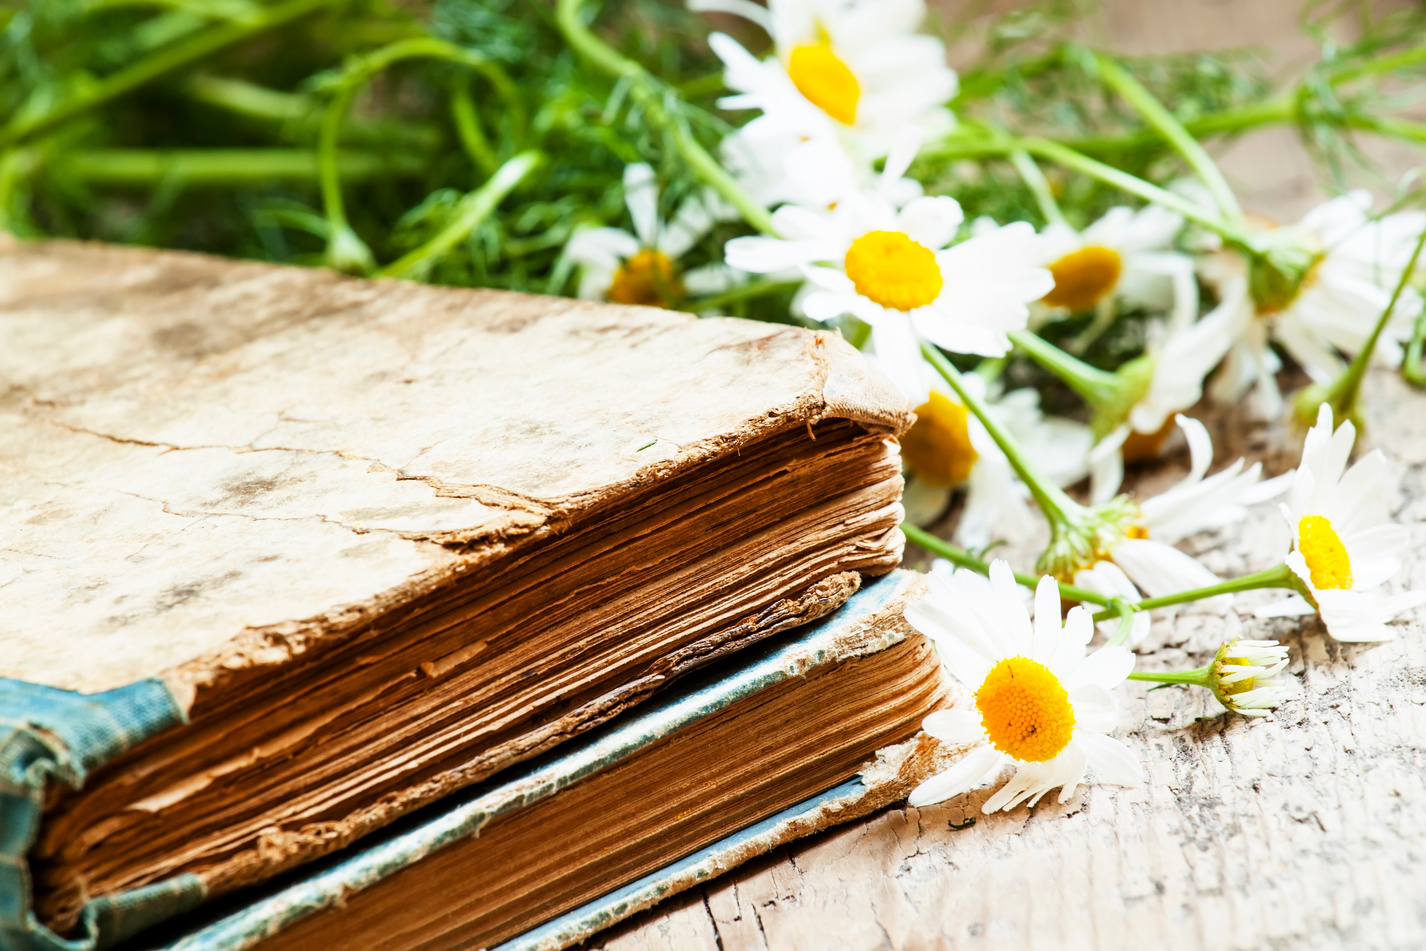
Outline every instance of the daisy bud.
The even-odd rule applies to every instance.
[[[1219,702],[1231,712],[1248,717],[1262,716],[1282,702],[1287,694],[1287,686],[1276,678],[1288,663],[1288,649],[1272,640],[1245,640],[1236,638],[1221,645],[1210,667],[1207,685]]]
[[[1286,230],[1281,230],[1264,235],[1262,252],[1249,260],[1249,290],[1258,314],[1276,314],[1286,309],[1296,298],[1307,276],[1323,256],[1322,251],[1307,247],[1298,235]]]

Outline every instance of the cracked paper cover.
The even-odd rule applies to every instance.
[[[452,580],[501,551],[558,528],[573,515],[783,428],[840,416],[894,435],[912,418],[902,398],[837,335],[779,326],[535,296],[350,279],[324,272],[161,252],[56,242],[0,250],[0,644],[0,676],[89,693],[161,675],[182,699],[231,670],[279,662]]]

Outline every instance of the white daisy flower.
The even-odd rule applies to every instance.
[[[946,65],[946,50],[939,39],[915,33],[926,13],[923,0],[770,0],[766,16],[759,16],[745,5],[716,0],[694,0],[690,8],[747,14],[770,32],[776,55],[760,62],[732,38],[717,32],[709,38],[710,45],[726,66],[725,83],[739,94],[722,99],[718,105],[727,109],[759,109],[763,114],[744,126],[751,137],[841,138],[859,162],[868,163],[889,153],[898,129],[909,123],[929,135],[946,131],[955,123],[945,105],[957,91],[957,74]]]
[[[769,208],[785,203],[820,209],[829,209],[847,193],[876,186],[879,178],[870,164],[856,161],[838,140],[830,138],[808,138],[792,135],[755,137],[742,128],[726,135],[718,146],[723,165],[754,200]],[[886,196],[896,209],[923,195],[923,189],[919,182],[904,175],[884,188]],[[905,147],[920,140],[915,130],[904,127],[906,146],[893,146],[893,151]]]
[[[1154,457],[1172,431],[1174,415],[1195,405],[1202,396],[1204,380],[1222,360],[1234,340],[1229,334],[1237,316],[1233,305],[1221,304],[1199,320],[1175,329],[1161,325],[1159,339],[1150,341],[1146,354],[1121,368],[1118,374],[1123,392],[1132,398],[1117,400],[1112,408],[1119,422],[1101,417],[1095,420],[1096,428],[1105,433],[1090,453],[1091,499],[1097,503],[1112,497],[1122,484],[1125,461],[1135,461]]]
[[[1036,237],[1029,223],[1015,223],[949,247],[963,218],[959,204],[949,197],[922,197],[897,209],[885,192],[906,170],[913,148],[889,156],[878,190],[847,194],[830,212],[785,205],[773,213],[773,224],[781,238],[747,237],[731,239],[724,248],[728,265],[739,270],[765,274],[796,266],[815,288],[801,299],[802,310],[811,318],[827,322],[849,314],[871,325],[873,346],[884,366],[894,366],[893,378],[917,379],[921,360],[917,335],[953,352],[999,356],[1011,349],[1007,333],[1024,327],[1028,316],[1027,303],[1042,296],[1053,284],[1049,272],[1032,264]]]
[[[1199,271],[1206,284],[1215,289],[1219,302],[1216,311],[1229,314],[1226,332],[1230,345],[1218,371],[1207,389],[1208,395],[1219,404],[1243,405],[1251,416],[1261,419],[1274,419],[1282,415],[1283,399],[1276,381],[1276,373],[1283,367],[1279,356],[1270,344],[1271,322],[1257,317],[1250,293],[1246,266],[1238,254],[1222,253],[1205,258],[1200,264]]]
[[[1223,644],[1217,652],[1210,669],[1208,686],[1220,703],[1230,711],[1246,717],[1260,717],[1280,705],[1290,689],[1276,678],[1289,664],[1288,649],[1273,640],[1245,640],[1236,638]]]
[[[565,246],[565,254],[581,269],[577,295],[586,299],[605,299],[619,303],[669,307],[681,304],[686,294],[703,295],[724,290],[741,280],[738,274],[720,263],[682,272],[676,262],[719,221],[730,216],[712,192],[698,193],[685,200],[668,223],[661,220],[658,213],[659,194],[653,169],[643,162],[626,165],[623,178],[625,201],[634,229],[633,233],[614,227],[592,228],[576,232]]]
[[[1234,299],[1238,308],[1233,354],[1213,395],[1224,402],[1238,402],[1255,383],[1276,390],[1270,374],[1277,368],[1268,346],[1271,336],[1320,384],[1342,373],[1344,356],[1351,358],[1364,346],[1409,261],[1416,238],[1426,229],[1426,213],[1400,212],[1372,221],[1368,216],[1372,201],[1368,192],[1356,191],[1329,201],[1308,213],[1297,226],[1278,228],[1269,233],[1271,266],[1258,261],[1250,265],[1246,285],[1220,290],[1220,297]],[[1375,357],[1387,365],[1396,365],[1422,303],[1420,295],[1408,287],[1397,303],[1377,345]],[[1264,410],[1281,405],[1271,392],[1258,397]]]
[[[1075,313],[1097,310],[1111,320],[1117,307],[1144,309],[1169,314],[1174,328],[1190,325],[1199,310],[1192,258],[1171,249],[1184,223],[1181,215],[1154,204],[1137,210],[1122,206],[1113,208],[1081,233],[1063,223],[1051,223],[1040,234],[1045,262],[1055,279],[1055,286],[1039,303],[1052,312]]]
[[[955,529],[954,542],[967,549],[981,549],[997,538],[1014,542],[1026,539],[1035,527],[1027,489],[1019,480],[1005,455],[977,418],[940,384],[931,388],[916,410],[916,422],[901,440],[902,459],[910,477],[903,495],[908,519],[917,524],[929,523],[945,511],[953,491],[963,487],[966,500]],[[1042,415],[1037,392],[1027,387],[999,396],[990,393],[981,376],[970,372],[963,377],[966,385],[976,388],[988,411],[1038,464],[1043,474],[1061,488],[1080,480],[1087,473],[1086,460],[1091,438],[1087,425]]]
[[[1191,535],[1242,521],[1247,506],[1268,500],[1287,488],[1287,477],[1261,482],[1261,463],[1246,468],[1243,458],[1214,475],[1204,478],[1213,457],[1211,439],[1205,427],[1195,419],[1179,415],[1174,418],[1190,445],[1191,469],[1181,482],[1158,496],[1114,510],[1121,517],[1100,535],[1093,562],[1074,571],[1072,583],[1111,597],[1119,596],[1138,603],[1140,590],[1149,597],[1161,597],[1221,583],[1221,578],[1174,545]],[[1130,643],[1139,644],[1150,630],[1148,614],[1138,613],[1132,620]],[[1232,596],[1224,595],[1203,603],[1225,611]],[[1117,620],[1104,622],[1106,632],[1118,625]]]
[[[1133,752],[1109,735],[1118,725],[1118,706],[1112,691],[1123,683],[1135,665],[1132,653],[1121,647],[1105,647],[1086,657],[1084,649],[1094,633],[1089,613],[1077,605],[1062,622],[1058,587],[1052,578],[1043,577],[1036,590],[1033,625],[1009,566],[999,559],[991,564],[989,579],[968,570],[930,573],[928,596],[906,609],[907,621],[935,642],[946,670],[974,693],[975,709],[938,711],[923,721],[925,731],[947,745],[971,748],[952,768],[921,783],[908,798],[914,807],[936,803],[994,781],[1008,764],[1016,772],[982,807],[987,814],[1028,802],[1032,806],[1048,791],[1060,787],[1059,803],[1067,802],[1092,768],[1094,782],[1124,785],[1142,783],[1142,770]]]
[[[1301,581],[1330,635],[1340,642],[1382,641],[1395,636],[1387,623],[1400,614],[1426,602],[1426,592],[1409,592],[1385,598],[1369,593],[1401,570],[1403,556],[1410,544],[1409,529],[1390,520],[1388,506],[1394,488],[1385,456],[1377,449],[1346,469],[1355,438],[1355,427],[1346,420],[1334,432],[1332,410],[1324,403],[1305,441],[1301,464],[1294,474],[1288,501],[1280,507],[1293,533],[1293,550],[1286,558],[1287,565]],[[1295,596],[1257,610],[1258,617],[1293,616],[1313,613],[1314,607],[1306,598]]]

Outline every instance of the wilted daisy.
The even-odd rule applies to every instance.
[[[1355,438],[1354,424],[1346,420],[1334,432],[1332,410],[1325,403],[1320,406],[1317,421],[1307,434],[1300,466],[1294,475],[1287,503],[1280,507],[1293,533],[1293,550],[1286,558],[1287,565],[1301,581],[1330,635],[1342,642],[1384,641],[1395,636],[1387,623],[1398,615],[1426,602],[1426,592],[1409,592],[1385,598],[1370,593],[1398,572],[1411,541],[1407,527],[1390,521],[1388,506],[1395,489],[1385,456],[1377,449],[1347,469]],[[1259,617],[1313,614],[1314,606],[1306,598],[1295,596],[1256,611]]]
[[[1194,685],[1207,688],[1228,711],[1247,717],[1260,717],[1280,705],[1289,692],[1288,686],[1277,678],[1286,667],[1289,660],[1287,648],[1272,640],[1247,640],[1235,638],[1221,644],[1212,662],[1195,670],[1167,672],[1134,672],[1130,677],[1135,680],[1187,686]]]
[[[1125,463],[1154,457],[1172,431],[1174,414],[1192,407],[1201,398],[1205,379],[1221,361],[1234,340],[1229,331],[1236,317],[1231,307],[1220,305],[1197,321],[1175,329],[1161,324],[1159,339],[1151,340],[1146,353],[1123,366],[1115,375],[1114,395],[1095,409],[1095,428],[1103,434],[1090,454],[1091,496],[1096,503],[1112,497],[1122,482]]]
[[[668,223],[661,220],[658,213],[659,194],[653,170],[645,162],[626,165],[623,178],[625,201],[634,229],[633,233],[614,227],[599,227],[576,232],[565,246],[565,254],[581,269],[577,295],[586,299],[606,299],[618,303],[670,307],[681,303],[686,295],[710,294],[725,289],[738,279],[726,265],[716,264],[685,271],[678,266],[678,259],[706,234],[721,215],[717,199],[709,193],[696,194],[685,200]]]
[[[1330,200],[1307,214],[1297,226],[1275,228],[1264,236],[1265,255],[1250,262],[1245,279],[1219,264],[1220,296],[1237,307],[1233,328],[1234,350],[1214,391],[1215,399],[1236,403],[1258,382],[1267,388],[1258,398],[1263,410],[1272,414],[1280,404],[1269,376],[1278,366],[1269,348],[1270,339],[1280,344],[1319,384],[1329,381],[1343,370],[1342,354],[1351,358],[1364,346],[1410,259],[1415,240],[1426,227],[1426,213],[1402,212],[1370,220],[1371,197],[1363,190]],[[1394,366],[1401,360],[1401,345],[1422,305],[1420,296],[1409,287],[1397,302],[1376,347],[1376,357]]]
[[[1048,271],[1033,264],[1035,231],[1024,221],[951,245],[963,217],[959,203],[948,197],[922,197],[897,210],[883,189],[848,194],[831,211],[816,211],[788,204],[775,211],[772,221],[781,238],[745,237],[729,240],[725,249],[727,264],[739,270],[765,274],[796,266],[816,289],[801,298],[802,310],[812,319],[830,321],[850,314],[871,325],[874,349],[883,362],[910,368],[920,363],[918,335],[950,351],[999,357],[1009,351],[1008,332],[1025,327],[1028,302],[1043,296],[1053,283]],[[883,185],[898,181],[912,157],[909,150],[889,157],[882,176]]]
[[[1111,317],[1114,307],[1137,308],[1171,315],[1171,324],[1184,327],[1196,317],[1198,300],[1192,258],[1171,249],[1183,223],[1181,215],[1153,204],[1138,210],[1117,206],[1080,233],[1062,222],[1050,223],[1040,235],[1044,259],[1055,280],[1055,287],[1039,302],[1050,310],[1073,313],[1098,310]]]
[[[903,499],[908,519],[917,524],[931,521],[945,511],[954,489],[965,489],[965,502],[953,536],[957,544],[970,549],[983,548],[996,538],[1020,542],[1032,532],[1035,524],[1028,502],[1028,491],[1016,476],[1007,458],[977,418],[954,396],[932,387],[916,409],[916,422],[901,440],[902,458],[910,476]],[[1026,387],[996,397],[978,374],[966,374],[965,383],[980,388],[986,409],[1040,465],[1040,470],[1059,487],[1073,484],[1086,474],[1086,459],[1091,440],[1088,427],[1073,421],[1044,416],[1039,407],[1039,393]]]
[[[1111,597],[1120,596],[1137,603],[1140,591],[1154,598],[1217,584],[1222,580],[1193,557],[1176,547],[1176,543],[1194,534],[1236,523],[1245,516],[1247,506],[1265,501],[1286,488],[1285,480],[1260,481],[1261,463],[1246,468],[1241,458],[1213,476],[1204,478],[1213,456],[1211,439],[1205,427],[1195,419],[1179,415],[1175,419],[1190,446],[1190,471],[1178,484],[1163,493],[1137,504],[1122,498],[1103,507],[1107,515],[1087,563],[1075,567],[1069,576],[1075,584]],[[1135,615],[1130,642],[1138,644],[1148,633],[1148,616]],[[1225,609],[1226,599],[1207,602]]]
[[[1249,717],[1262,716],[1279,705],[1287,695],[1289,689],[1276,677],[1289,663],[1288,649],[1273,640],[1245,640],[1236,638],[1222,644],[1209,668],[1208,686],[1220,703],[1232,712]]]
[[[1092,769],[1094,782],[1129,786],[1143,781],[1136,755],[1108,734],[1118,726],[1118,708],[1113,692],[1133,670],[1134,656],[1123,647],[1105,647],[1087,656],[1084,650],[1094,631],[1086,609],[1075,606],[1062,622],[1058,587],[1052,578],[1042,578],[1036,590],[1033,625],[1009,566],[999,559],[991,564],[989,579],[965,569],[928,575],[929,595],[906,609],[907,621],[935,642],[945,669],[974,693],[974,709],[940,711],[927,716],[922,728],[948,746],[971,748],[952,768],[921,783],[908,798],[914,807],[936,803],[994,781],[1007,765],[1016,772],[982,807],[986,814],[1028,802],[1033,806],[1045,793],[1060,787],[1059,802],[1067,802]]]
[[[763,113],[744,127],[750,137],[840,138],[862,163],[887,155],[899,128],[910,123],[928,134],[946,131],[954,122],[945,105],[957,91],[956,73],[947,66],[945,48],[939,39],[915,33],[926,13],[923,0],[771,0],[765,15],[754,10],[751,4],[693,0],[692,9],[717,10],[749,16],[769,31],[774,43],[774,56],[761,62],[730,37],[718,32],[709,37],[710,46],[726,66],[725,83],[739,94],[719,100],[725,109],[758,109]]]

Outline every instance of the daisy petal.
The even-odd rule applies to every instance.
[[[1143,782],[1143,771],[1139,760],[1129,748],[1114,738],[1100,734],[1087,733],[1076,736],[1074,743],[1084,751],[1090,766],[1095,772],[1095,782],[1127,786],[1136,785]]]
[[[985,738],[980,717],[974,712],[967,710],[941,710],[929,714],[923,721],[922,727],[925,732],[946,744],[952,746],[968,746],[985,743]]]
[[[644,247],[655,247],[658,237],[658,191],[653,169],[646,163],[631,163],[625,167],[623,178],[625,201],[634,226],[634,233]]]
[[[1118,706],[1113,696],[1103,687],[1091,684],[1078,687],[1070,693],[1070,701],[1074,711],[1076,736],[1085,731],[1092,733],[1109,733],[1117,727],[1119,714]]]
[[[934,641],[943,665],[948,672],[968,688],[975,689],[979,687],[993,666],[981,653],[965,643],[962,639],[949,631],[937,616],[929,611],[924,603],[909,605],[905,612],[906,620],[921,633]]]
[[[1253,613],[1255,617],[1265,619],[1279,617],[1295,617],[1308,616],[1316,613],[1315,609],[1305,599],[1298,595],[1293,595],[1288,598],[1273,602],[1255,609]]]
[[[1058,584],[1050,575],[1042,576],[1036,587],[1034,602],[1033,641],[1030,656],[1054,670],[1047,661],[1064,635]]]
[[[1113,690],[1122,685],[1135,666],[1135,654],[1122,646],[1105,646],[1088,655],[1065,681],[1066,689],[1073,690],[1085,685],[1092,685],[1107,691]]]
[[[953,239],[964,217],[959,203],[947,196],[918,198],[908,203],[898,214],[897,225],[908,237],[929,249],[936,250],[942,248]]]
[[[1313,594],[1318,602],[1318,612],[1331,637],[1340,642],[1356,643],[1385,641],[1395,638],[1395,633],[1387,624],[1388,620],[1369,596],[1361,592],[1334,589],[1317,591]]]
[[[920,807],[939,803],[979,786],[994,778],[1001,768],[1004,756],[988,745],[973,750],[944,772],[931,777],[913,789],[907,800],[910,805]]]

